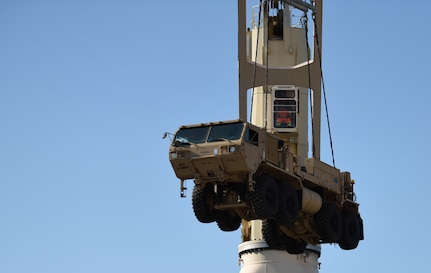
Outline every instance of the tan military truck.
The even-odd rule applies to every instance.
[[[176,175],[181,181],[181,194],[185,194],[184,180],[194,179],[192,199],[193,208],[196,218],[203,223],[216,222],[222,231],[232,231],[240,228],[241,220],[263,219],[263,232],[267,242],[272,247],[286,245],[285,241],[290,239],[288,251],[292,253],[300,253],[305,249],[306,243],[316,244],[321,243],[338,243],[342,249],[354,249],[363,237],[362,220],[358,211],[358,205],[355,201],[354,184],[348,172],[341,172],[337,169],[313,158],[304,159],[305,165],[298,165],[296,156],[289,152],[290,140],[281,138],[247,122],[237,120],[184,126],[176,132],[169,150],[169,158]]]

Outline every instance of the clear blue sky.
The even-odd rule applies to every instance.
[[[213,224],[201,224],[194,218],[190,198],[179,199],[179,184],[168,161],[169,141],[160,139],[164,131],[174,132],[179,125],[237,118],[237,0],[211,1],[104,1],[88,0],[60,1],[0,0],[0,272],[13,273],[208,272],[239,272],[237,246],[240,242],[240,232],[223,233]],[[321,273],[351,272],[425,272],[430,270],[426,260],[431,242],[428,232],[431,225],[430,208],[429,142],[431,109],[429,33],[431,2],[422,0],[413,3],[385,1],[324,1],[323,64],[337,167],[351,172],[357,183],[356,189],[365,226],[365,239],[355,251],[344,251],[333,245],[323,245]],[[322,159],[331,162],[325,130],[322,139]]]

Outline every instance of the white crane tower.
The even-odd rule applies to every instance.
[[[193,210],[198,221],[205,223],[215,222],[222,231],[235,231],[241,226],[242,242],[238,247],[241,273],[318,272],[319,268],[320,245],[326,243],[338,244],[341,249],[348,250],[356,248],[360,240],[364,239],[363,224],[354,190],[354,183],[349,172],[340,170],[325,163],[320,160],[321,100],[322,74],[321,70],[322,0],[260,0],[257,5],[248,7],[247,0],[238,0],[239,115],[239,119],[181,126],[175,134],[169,150],[169,158],[176,175],[180,180],[181,197],[185,197],[185,180],[194,179],[192,199]],[[312,18],[313,35],[308,32],[308,17]],[[311,45],[307,42],[312,35],[314,40]]]

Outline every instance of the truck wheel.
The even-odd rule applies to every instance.
[[[347,250],[355,249],[357,246],[359,242],[360,238],[360,228],[358,219],[355,213],[347,211],[342,213],[342,234],[339,243],[340,248]]]
[[[209,183],[204,186],[195,185],[193,189],[192,198],[192,204],[195,215],[199,222],[206,223],[210,223],[215,221],[215,217],[214,202],[215,195],[213,189],[212,184]]]
[[[233,231],[237,230],[240,227],[241,223],[241,218],[239,217],[233,212],[225,210],[220,210],[222,211],[217,211],[216,216],[216,220],[217,224],[220,229],[221,230],[226,232]]]
[[[276,218],[278,224],[283,225],[290,225],[294,224],[297,219],[298,219],[300,207],[299,203],[299,199],[296,190],[291,185],[282,183],[284,184],[279,184],[279,193],[280,191],[279,199],[279,209]]]
[[[300,239],[298,240],[287,236],[286,241],[286,246],[285,244],[286,251],[290,254],[299,254],[304,253],[305,249],[306,251],[307,244],[306,242]]]
[[[252,206],[256,215],[258,219],[266,219],[271,218],[275,216],[278,210],[279,204],[279,194],[277,182],[274,178],[268,175],[262,175],[256,179],[256,183],[254,191],[251,194],[251,200]]]
[[[273,249],[282,250],[285,243],[285,237],[286,237],[279,229],[275,220],[271,219],[267,219],[262,222],[262,233],[265,240],[269,247]]]
[[[307,244],[304,240],[298,240],[288,236],[281,231],[278,227],[276,221],[272,220],[274,219],[263,220],[262,226],[262,230],[263,236],[269,247],[273,249],[281,250],[285,250],[291,254],[299,254],[304,252],[306,248]]]
[[[314,218],[317,230],[323,242],[332,243],[337,243],[340,238],[342,230],[342,222],[341,215],[336,205],[331,203],[325,203],[322,207],[314,216]]]

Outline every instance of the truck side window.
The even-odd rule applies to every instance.
[[[259,141],[258,134],[259,133],[249,128],[247,128],[245,138],[246,141],[257,146]]]

